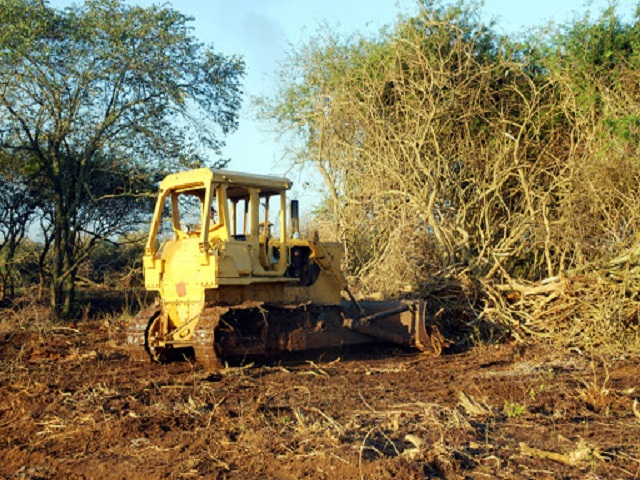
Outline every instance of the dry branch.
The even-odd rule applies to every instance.
[[[640,259],[634,252],[640,247],[634,246],[629,252],[612,261],[595,262],[589,265],[537,283],[514,282],[510,277],[508,283],[499,283],[490,280],[483,283],[485,298],[483,316],[507,324],[519,336],[542,336],[551,337],[560,344],[582,348],[605,347],[613,351],[635,349],[640,347],[638,342],[640,305]]]

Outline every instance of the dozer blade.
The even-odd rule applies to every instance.
[[[218,357],[272,354],[276,353],[339,347],[380,341],[417,349],[437,355],[441,353],[444,340],[436,326],[426,326],[426,306],[424,301],[392,301],[386,302],[361,302],[364,315],[351,303],[346,302],[341,306],[330,306],[306,305],[284,306],[263,305],[246,308],[232,308],[220,318],[215,334],[215,347]]]
[[[422,301],[371,301],[359,303],[364,313],[359,315],[354,314],[344,322],[345,327],[376,339],[408,347],[418,348],[423,351],[432,350],[432,342],[426,326],[426,303]],[[351,306],[350,310],[353,314],[354,310]]]

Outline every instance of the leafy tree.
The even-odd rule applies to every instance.
[[[53,213],[52,307],[58,316],[70,316],[74,297],[75,274],[97,239],[120,233],[126,225],[139,220],[139,208],[148,205],[138,198],[167,170],[204,165],[212,155],[219,153],[223,136],[236,128],[241,99],[240,81],[244,72],[244,63],[238,58],[221,54],[194,38],[189,18],[166,6],[139,7],[126,5],[120,0],[87,0],[82,4],[62,10],[53,9],[41,0],[0,0],[0,149],[10,155],[20,154],[27,160],[30,178],[38,181]]]

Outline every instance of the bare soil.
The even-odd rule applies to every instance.
[[[122,343],[123,326],[115,322],[89,322],[76,326],[18,330],[0,334],[0,477],[9,479],[190,478],[248,479],[479,478],[640,478],[640,406],[633,404],[640,397],[639,358],[589,357],[578,350],[558,351],[549,346],[485,345],[462,353],[433,357],[383,346],[346,351],[318,352],[250,364],[245,361],[213,374],[185,361],[164,365],[131,361]]]

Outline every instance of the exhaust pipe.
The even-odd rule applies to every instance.
[[[299,204],[298,200],[291,200],[291,209],[290,207],[291,215],[291,224],[292,238],[300,238],[299,221]]]

